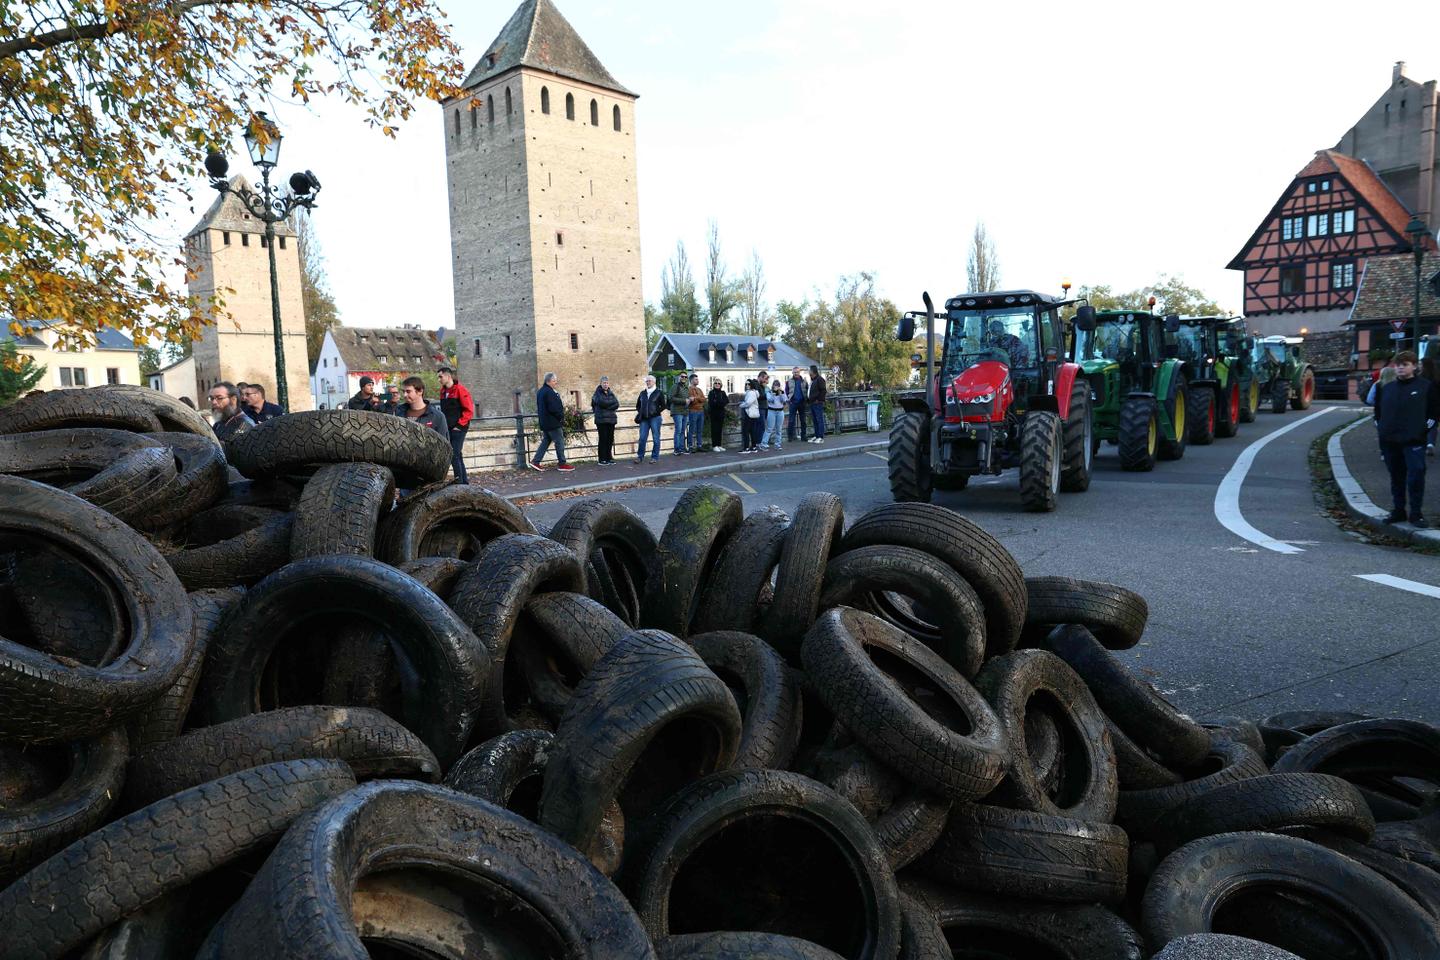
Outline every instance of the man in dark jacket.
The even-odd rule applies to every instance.
[[[474,413],[473,399],[467,388],[458,382],[453,369],[443,365],[437,372],[441,387],[440,406],[449,426],[449,438],[452,448],[452,467],[455,482],[461,484],[468,483],[463,457],[464,440]]]
[[[241,401],[245,412],[257,426],[284,413],[280,406],[266,400],[266,392],[263,386],[257,383],[249,383],[241,392]]]
[[[425,386],[422,378],[411,376],[402,381],[402,390],[403,402],[394,412],[432,430],[449,444],[447,421],[439,406],[427,400],[424,394]]]
[[[811,375],[808,398],[808,403],[811,413],[814,436],[808,442],[815,443],[823,443],[825,436],[825,413],[824,406],[826,398],[827,388],[826,380],[820,373],[818,365],[810,365]]]
[[[545,373],[541,387],[537,392],[537,410],[542,438],[530,465],[535,471],[543,471],[542,461],[551,444],[555,446],[559,471],[569,471],[574,469],[565,459],[563,430],[565,414],[563,401],[555,388],[559,381],[555,373]]]
[[[255,424],[239,405],[234,384],[226,381],[214,384],[207,395],[212,413],[215,436],[225,444],[236,435],[253,429]]]
[[[808,393],[808,387],[799,366],[795,366],[786,387],[789,407],[789,422],[787,432],[787,440],[795,442],[798,422],[799,440],[808,443],[806,417],[806,408]]]
[[[639,441],[637,451],[637,463],[644,462],[647,438],[653,435],[652,462],[658,462],[660,454],[662,414],[666,406],[665,394],[658,388],[654,375],[646,375],[644,382],[644,387],[637,397],[635,421],[639,427]]]
[[[592,396],[592,414],[598,435],[598,464],[603,465],[615,464],[613,457],[613,446],[615,430],[618,418],[619,399],[611,390],[608,376],[602,376]]]
[[[1396,353],[1394,360],[1396,378],[1377,392],[1376,417],[1382,454],[1390,474],[1393,509],[1385,520],[1393,524],[1407,519],[1406,508],[1407,495],[1409,503],[1408,521],[1419,528],[1426,525],[1422,512],[1426,463],[1425,452],[1428,431],[1440,420],[1440,391],[1425,378],[1416,375],[1416,354],[1409,350]]]
[[[677,379],[669,400],[673,429],[673,451],[675,455],[682,455],[688,452],[686,438],[688,425],[689,383],[683,372]]]
[[[375,393],[373,377],[362,376],[359,381],[359,390],[346,404],[347,409],[375,412],[382,412],[383,400]]]

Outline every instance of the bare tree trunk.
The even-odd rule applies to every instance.
[[[982,221],[977,221],[973,234],[967,261],[967,272],[968,290],[972,292],[985,292],[997,289],[1000,281],[1000,266],[994,245]]]

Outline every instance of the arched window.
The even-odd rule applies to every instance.
[[[621,115],[621,110],[617,103],[613,108],[612,112],[613,126],[614,131],[619,132],[622,130]]]
[[[598,118],[599,114],[598,109],[598,103],[596,100],[592,99],[590,106],[590,122],[592,126],[598,126]]]
[[[472,134],[478,129],[478,112],[471,106],[468,112],[470,116]]]
[[[454,115],[454,134],[457,140],[460,134],[461,118],[461,110],[457,108]]]
[[[566,97],[566,120],[575,120],[575,106],[573,94],[567,92]]]
[[[505,105],[507,118],[513,114],[513,107],[511,90],[507,87],[505,91]]]
[[[542,87],[541,94],[541,107],[542,113],[548,115],[550,112],[550,102],[548,90],[548,87]]]
[[[487,98],[487,115],[489,124],[493,125],[495,121],[495,108],[493,95],[489,95]]]

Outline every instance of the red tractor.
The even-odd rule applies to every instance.
[[[905,313],[896,336],[902,341],[914,340],[916,319],[926,322],[926,384],[923,397],[904,396],[890,432],[888,463],[891,492],[897,501],[930,501],[933,489],[962,490],[972,475],[999,474],[1007,467],[1018,467],[1022,505],[1030,511],[1054,511],[1060,491],[1084,491],[1090,484],[1092,450],[1091,387],[1078,364],[1065,362],[1066,325],[1059,308],[1080,302],[1074,321],[1079,329],[1094,329],[1094,310],[1081,300],[1059,300],[1031,290],[963,294],[945,302],[944,329],[938,372],[935,365],[936,314],[929,294],[924,295],[926,311]]]

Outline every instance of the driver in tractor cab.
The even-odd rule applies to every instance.
[[[1007,353],[1010,359],[1010,367],[1015,368],[1023,367],[1028,365],[1028,351],[1024,342],[1018,337],[1008,332],[1000,319],[993,319],[990,323],[986,343]]]

